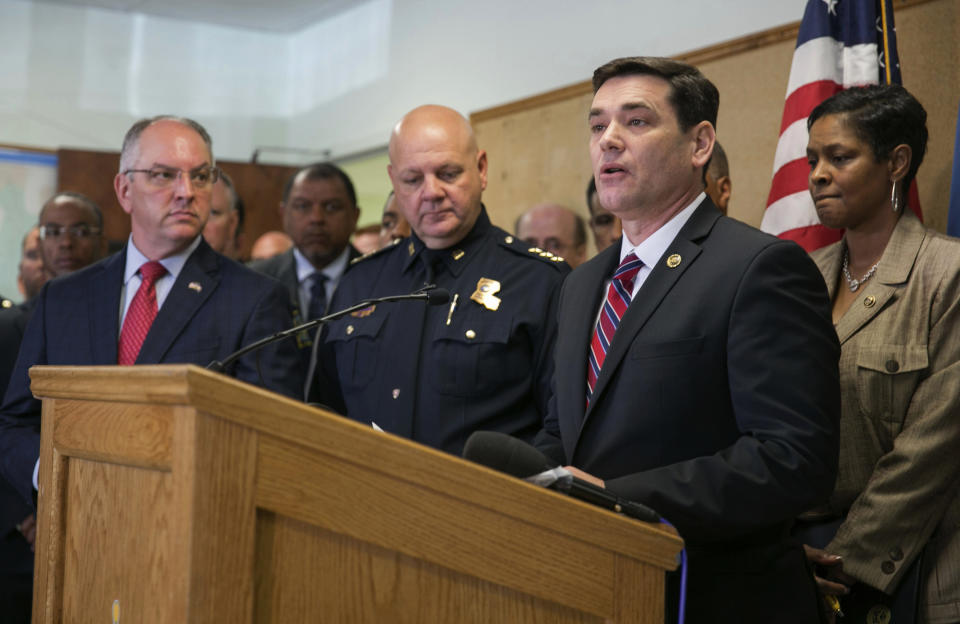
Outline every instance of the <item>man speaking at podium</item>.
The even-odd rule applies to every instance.
[[[175,363],[209,364],[254,341],[290,327],[292,316],[284,286],[214,252],[200,236],[210,210],[212,184],[218,179],[209,136],[203,127],[191,120],[166,116],[137,121],[126,134],[114,186],[118,201],[131,220],[131,237],[122,251],[87,268],[47,284],[38,297],[0,413],[0,473],[27,500],[32,499],[39,448],[39,402],[30,394],[28,369],[34,365],[97,365]],[[293,344],[288,341],[273,345],[260,355],[259,371],[255,353],[240,361],[233,372],[237,378],[298,398],[303,385]]]
[[[635,58],[614,60],[594,72],[594,98],[589,114],[590,152],[601,204],[622,220],[623,238],[569,275],[560,297],[554,397],[538,447],[558,462],[579,468],[578,473],[620,496],[650,506],[676,527],[686,543],[689,571],[686,622],[810,623],[819,621],[818,596],[800,546],[786,541],[791,518],[829,496],[837,468],[837,423],[839,415],[838,349],[825,286],[815,266],[797,244],[773,238],[724,216],[705,195],[703,173],[712,155],[719,98],[716,88],[693,67],[667,59]],[[667,599],[668,610],[676,607],[676,590]]]

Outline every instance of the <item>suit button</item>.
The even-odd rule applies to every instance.
[[[891,560],[898,562],[902,560],[904,556],[903,551],[898,547],[894,547],[888,554]]]
[[[895,359],[890,359],[885,363],[885,367],[888,372],[893,373],[897,372],[899,369],[899,364]]]
[[[895,564],[890,561],[884,561],[881,565],[881,569],[884,574],[893,574],[896,568]]]

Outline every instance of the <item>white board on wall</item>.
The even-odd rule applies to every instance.
[[[37,221],[38,214],[43,204],[56,191],[57,167],[57,156],[51,153],[9,148],[0,148],[0,295],[18,301],[23,300],[17,288],[17,275],[23,237]]]

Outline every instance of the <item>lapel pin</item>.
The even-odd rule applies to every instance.
[[[196,282],[191,282],[188,284],[188,288],[198,293],[202,291],[202,287],[200,283]]]
[[[496,312],[502,300],[494,295],[501,290],[501,285],[498,281],[487,278],[482,278],[478,281],[477,288],[470,298],[474,301],[482,305],[487,309]]]
[[[413,256],[415,252],[415,247],[413,241],[410,241],[408,245],[408,254],[409,256]]]
[[[465,254],[466,253],[462,250],[458,249],[452,253],[452,256],[455,261],[459,261]]]
[[[667,268],[675,268],[680,265],[682,259],[679,254],[674,253],[669,256],[666,261]]]
[[[863,301],[863,305],[868,308],[870,308],[874,306],[876,302],[876,300],[874,296],[871,295],[866,297]]]

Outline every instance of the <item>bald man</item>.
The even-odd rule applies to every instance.
[[[519,217],[515,226],[516,236],[529,245],[548,251],[557,256],[564,258],[571,268],[575,268],[586,259],[586,228],[582,218],[570,209],[558,204],[544,203],[533,207]]]
[[[527,244],[491,224],[480,198],[487,182],[487,154],[478,147],[470,124],[457,112],[441,106],[424,106],[411,111],[397,124],[390,139],[388,171],[399,208],[413,231],[407,239],[355,261],[335,294],[333,310],[366,298],[409,293],[432,283],[451,292],[448,305],[427,307],[421,300],[376,305],[328,325],[320,348],[320,371],[315,398],[354,419],[454,454],[460,453],[468,436],[475,430],[496,430],[530,440],[539,427],[548,404],[558,294],[568,266],[549,252],[532,252]]]
[[[284,232],[274,230],[266,232],[256,239],[251,249],[251,261],[261,260],[265,260],[281,254],[289,250],[293,245],[292,239]]]

